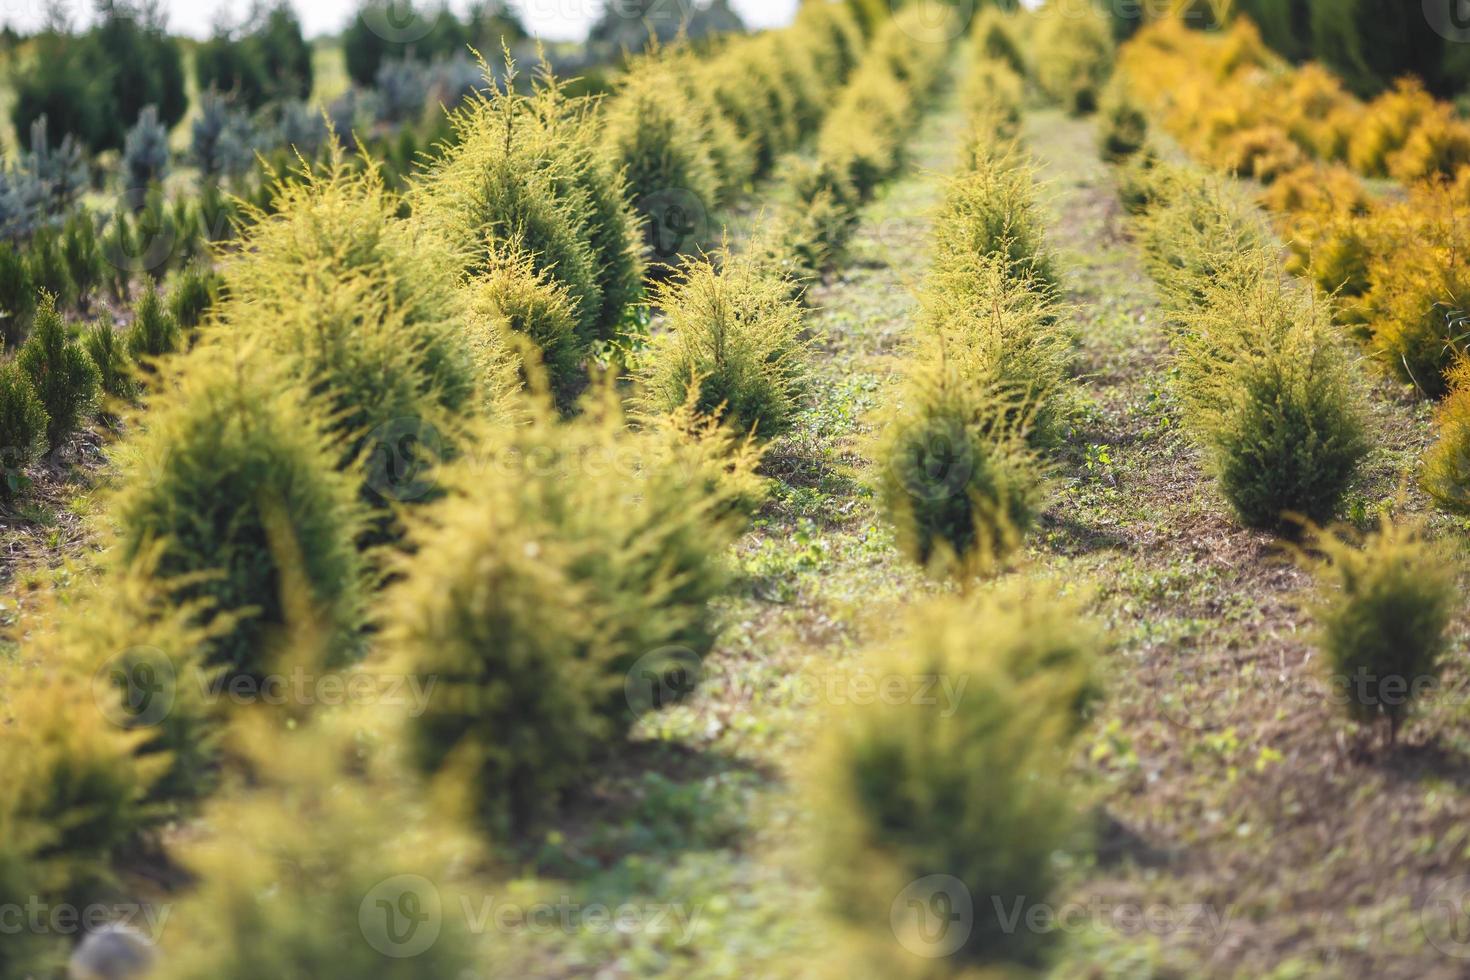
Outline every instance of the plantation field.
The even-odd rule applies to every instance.
[[[79,189],[47,150],[6,177],[47,192],[33,228],[0,251],[0,939],[0,980],[318,978],[1457,978],[1470,963],[1470,628],[1464,542],[1470,527],[1470,121],[1414,79],[1355,95],[1328,68],[1286,60],[1243,15],[1205,28],[1163,14],[1124,33],[1093,5],[978,11],[847,0],[805,3],[790,27],[629,53],[591,97],[504,55],[456,104],[349,149],[334,137],[230,177],[146,118],[130,131],[120,177]],[[320,44],[311,55],[319,101],[354,93],[344,48]],[[381,105],[428,79],[405,63],[378,74]]]

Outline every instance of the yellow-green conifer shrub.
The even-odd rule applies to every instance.
[[[1364,300],[1371,348],[1392,375],[1413,386],[1427,397],[1440,397],[1447,389],[1445,374],[1457,353],[1465,349],[1470,326],[1470,206],[1455,200],[1451,187],[1416,187],[1402,208],[1387,208],[1377,220],[1392,247],[1373,246],[1366,270],[1371,287]]]
[[[675,65],[656,53],[637,62],[605,105],[603,120],[603,149],[625,176],[627,198],[647,224],[655,259],[666,261],[692,252],[705,242],[711,232],[710,219],[720,200],[720,181],[697,108],[673,73]]]
[[[1197,435],[1226,500],[1245,525],[1280,531],[1291,530],[1300,517],[1319,522],[1331,519],[1367,450],[1361,382],[1340,345],[1327,309],[1309,290],[1281,280],[1275,250],[1242,254],[1221,270],[1220,280],[1202,290],[1202,303],[1185,317],[1175,340],[1179,370],[1177,384],[1185,424]]]
[[[687,264],[674,279],[660,285],[656,300],[667,320],[646,355],[639,375],[647,409],[656,413],[672,412],[685,402],[692,383],[697,389],[696,405],[701,412],[724,421],[737,430],[765,440],[790,430],[805,394],[810,354],[802,308],[792,297],[791,283],[753,256],[728,254]]]
[[[415,518],[412,556],[405,558],[384,615],[385,644],[394,670],[436,680],[427,709],[408,724],[413,760],[428,773],[451,769],[470,778],[481,819],[492,829],[521,831],[585,771],[586,762],[622,735],[646,704],[629,691],[662,690],[664,671],[696,671],[713,638],[709,603],[725,586],[724,552],[741,529],[754,454],[729,431],[705,427],[691,438],[692,413],[678,415],[685,424],[629,429],[606,393],[575,419],[560,424],[539,409],[528,424],[496,426],[486,431],[476,455],[445,470],[446,498]]]
[[[1072,403],[1067,379],[1073,355],[1072,339],[1060,325],[1060,313],[1051,288],[1032,280],[1029,268],[1016,269],[1000,254],[950,253],[936,260],[927,277],[920,295],[920,317],[914,356],[932,361],[945,360],[964,377],[995,393],[1000,401],[1013,407],[1007,414],[1017,424],[1025,414],[1027,441],[1037,448],[1053,447],[1061,441]]]
[[[1392,741],[1418,698],[1435,694],[1448,645],[1448,628],[1460,598],[1454,562],[1440,548],[1426,539],[1420,525],[1383,520],[1379,528],[1360,543],[1328,532],[1316,535],[1313,544],[1322,557],[1312,562],[1319,586],[1315,610],[1319,644],[1330,672],[1329,683],[1352,719],[1371,725],[1386,721]]]
[[[798,137],[792,112],[790,95],[785,90],[778,66],[771,61],[769,47],[748,42],[736,42],[704,67],[704,71],[710,76],[715,100],[724,114],[734,121],[739,132],[752,142],[755,178],[767,174],[779,156],[792,148]]]
[[[394,216],[398,205],[371,164],[359,172],[349,167],[338,149],[320,171],[276,182],[271,213],[255,212],[238,256],[228,264],[225,277],[230,297],[217,311],[226,344],[245,336],[279,359],[289,374],[314,396],[335,440],[338,466],[356,472],[364,501],[377,511],[372,542],[394,537],[393,508],[413,500],[397,492],[381,471],[383,458],[398,454],[403,429],[432,432],[443,453],[454,450],[457,427],[479,408],[476,372],[465,337],[451,254],[432,239]]]
[[[19,818],[15,813],[16,800],[8,794],[0,800],[0,905],[19,909],[42,895],[42,882],[36,856],[45,843],[47,831]],[[0,945],[0,977],[21,979],[57,975],[65,961],[67,944],[64,936],[40,930],[22,928],[6,934],[6,942]]]
[[[1112,70],[1114,46],[1110,25],[1100,6],[1089,3],[1081,4],[1054,1],[1036,13],[1035,25],[1031,33],[1032,74],[1044,92],[1074,115],[1090,113],[1097,108],[1101,92]]]
[[[137,749],[146,736],[117,725],[109,691],[80,672],[49,664],[34,668],[10,667],[5,678],[6,699],[0,708],[6,723],[0,726],[0,770],[6,774],[5,808],[21,839],[40,842],[28,857],[43,900],[83,904],[100,896],[97,890],[111,880],[111,859],[157,818],[146,800],[164,765],[162,758],[141,759]]]
[[[543,149],[559,195],[574,203],[586,198],[585,232],[594,260],[593,273],[602,297],[595,337],[605,341],[620,338],[631,310],[643,299],[645,267],[643,227],[629,197],[627,181],[616,160],[602,151],[600,101],[588,98],[567,98],[547,66],[542,66],[531,107],[542,129]],[[729,180],[743,183],[742,170],[747,149],[724,127],[725,119],[705,101],[696,103],[710,140],[737,141],[721,143],[724,162],[730,167]]]
[[[1447,373],[1448,392],[1438,406],[1435,422],[1436,438],[1424,456],[1421,482],[1424,488],[1442,508],[1458,514],[1470,514],[1470,362],[1460,356]]]
[[[977,59],[999,62],[1009,68],[1016,76],[1024,77],[1027,70],[1015,30],[1015,18],[995,4],[984,4],[976,16],[971,29],[971,39]]]
[[[389,980],[435,980],[466,975],[496,956],[472,935],[464,914],[465,869],[484,860],[479,846],[440,811],[446,802],[383,762],[362,758],[349,733],[314,725],[290,733],[255,724],[243,727],[237,739],[248,760],[252,783],[212,803],[198,832],[179,848],[180,861],[197,877],[198,886],[178,899],[175,914],[163,936],[156,976],[161,980],[242,980],[261,977],[382,978]]]
[[[1269,230],[1247,202],[1230,188],[1196,170],[1167,167],[1160,189],[1164,195],[1144,216],[1140,237],[1150,274],[1159,285],[1166,311],[1174,318],[1186,316],[1204,303],[1205,294],[1232,270],[1249,269],[1239,263],[1240,256],[1262,252],[1270,239]]]
[[[588,348],[578,329],[573,304],[564,287],[544,273],[537,273],[531,256],[507,252],[492,256],[483,271],[466,281],[464,287],[466,302],[472,319],[502,318],[506,327],[534,343],[550,381],[563,403],[575,396],[587,379],[583,366]]]
[[[1042,478],[1040,464],[1025,439],[1029,409],[1004,399],[981,379],[969,377],[964,367],[939,355],[913,361],[892,401],[875,422],[876,439],[872,456],[876,464],[875,488],[883,514],[894,528],[901,552],[937,576],[965,577],[994,571],[1019,547],[1040,510]]]
[[[938,962],[948,971],[1041,964],[1047,936],[1005,919],[1017,908],[1047,901],[1062,872],[1060,856],[1086,848],[1081,802],[1068,780],[1068,751],[1101,641],[1072,606],[1041,592],[1006,591],[977,598],[941,598],[916,611],[907,628],[870,667],[883,678],[930,679],[947,694],[934,698],[891,699],[842,709],[829,723],[807,770],[808,795],[815,815],[813,856],[833,915],[849,931],[875,976],[929,976]],[[952,916],[947,928],[935,930],[934,914]]]
[[[719,185],[719,205],[728,204],[753,178],[757,166],[755,141],[751,134],[743,133],[737,121],[721,104],[717,95],[718,80],[705,62],[699,59],[691,49],[683,48],[669,54],[669,78],[681,84],[685,96],[696,113]]]
[[[1142,107],[1131,98],[1125,87],[1115,80],[1105,88],[1099,106],[1099,153],[1103,160],[1112,163],[1122,163],[1140,151],[1146,142],[1148,130],[1147,118]]]
[[[0,499],[8,501],[28,483],[24,470],[38,459],[45,447],[49,418],[29,376],[13,360],[0,365],[0,437],[5,448],[0,457]]]
[[[978,58],[967,74],[963,86],[962,97],[967,115],[977,133],[994,140],[1013,140],[1019,135],[1024,94],[1024,81],[1006,62],[992,59]]]
[[[340,472],[319,404],[308,402],[267,352],[242,342],[237,346],[211,345],[174,360],[144,407],[139,426],[115,450],[119,471],[107,514],[117,533],[110,556],[120,567],[153,575],[177,603],[203,603],[202,626],[226,616],[230,627],[207,643],[207,663],[227,672],[258,677],[284,669],[293,662],[284,641],[293,628],[311,628],[319,638],[324,660],[337,664],[354,658],[359,650],[365,574],[355,543],[365,529],[356,474]]]
[[[594,202],[584,153],[570,151],[572,141],[560,127],[550,134],[542,100],[499,88],[472,98],[449,116],[454,135],[411,187],[408,196],[416,228],[442,243],[458,260],[458,271],[471,274],[481,270],[496,250],[516,250],[534,258],[537,273],[549,275],[565,288],[576,309],[580,332],[589,342],[605,331],[604,291],[600,279],[604,267],[592,242]]]
[[[860,23],[849,8],[836,4],[804,4],[799,8],[793,30],[803,34],[816,53],[818,73],[832,84],[842,84],[861,61],[865,48],[865,40]]]
[[[1144,215],[1167,197],[1170,175],[1177,168],[1163,163],[1153,145],[1146,143],[1140,151],[1127,160],[1115,171],[1120,201],[1127,212],[1135,217]]]
[[[999,256],[1005,260],[1005,267],[1050,293],[1055,290],[1059,279],[1044,239],[1044,221],[1036,202],[1034,178],[1030,170],[1008,149],[976,144],[972,148],[971,167],[950,181],[944,201],[936,215],[933,248],[937,268],[949,260],[968,264],[973,256]]]
[[[180,603],[170,589],[147,571],[144,563],[143,570],[119,569],[96,583],[56,593],[39,618],[56,626],[51,632],[33,632],[31,642],[41,661],[71,669],[91,680],[113,725],[141,735],[134,752],[140,760],[160,760],[163,767],[149,789],[147,800],[165,813],[181,811],[213,790],[218,778],[219,744],[225,718],[220,701],[210,697],[217,671],[206,666],[202,658],[211,640],[231,628],[231,617],[217,617],[205,628],[199,623],[206,619],[207,600]]]

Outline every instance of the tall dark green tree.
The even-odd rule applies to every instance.
[[[76,34],[63,24],[54,22],[39,39],[35,69],[18,76],[12,120],[18,132],[27,132],[35,119],[46,114],[55,138],[72,135],[94,150],[121,149],[126,133],[146,105],[156,105],[160,121],[168,128],[176,124],[188,109],[182,54],[177,40],[166,34],[165,20],[157,0],[98,0],[96,23],[84,34]]]

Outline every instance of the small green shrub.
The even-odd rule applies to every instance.
[[[26,257],[31,280],[38,291],[49,292],[55,299],[57,306],[63,309],[71,308],[76,303],[77,287],[72,278],[61,244],[60,237],[50,229],[39,232],[33,239]]]
[[[200,603],[200,626],[225,623],[205,648],[208,665],[257,678],[309,656],[337,664],[357,655],[362,612],[363,569],[354,544],[363,527],[352,478],[335,470],[335,453],[313,409],[264,352],[210,345],[174,359],[146,405],[147,426],[133,431],[117,450],[120,473],[109,511],[118,533],[112,557],[121,567],[154,576],[178,603]],[[310,645],[294,634],[310,634]]]
[[[105,314],[86,328],[81,340],[88,357],[97,370],[98,386],[103,396],[118,403],[129,403],[137,396],[137,387],[132,360],[127,351],[125,335],[118,331],[109,314]]]
[[[723,553],[744,525],[735,475],[750,474],[755,456],[728,431],[710,430],[698,441],[657,420],[633,432],[605,398],[564,424],[536,412],[530,424],[496,426],[482,437],[477,457],[445,469],[446,498],[415,517],[411,551],[388,597],[385,636],[396,669],[439,679],[428,708],[409,728],[413,759],[428,772],[466,767],[484,823],[496,830],[524,831],[581,773],[599,747],[624,733],[644,705],[629,700],[627,684],[662,684],[662,670],[696,667],[714,640],[709,602],[725,588]]]
[[[1014,29],[1014,18],[1001,10],[998,5],[988,4],[983,6],[972,25],[971,34],[977,59],[996,61],[1002,63],[1018,76],[1025,76],[1026,66]]]
[[[735,123],[738,132],[751,140],[754,166],[752,177],[766,176],[779,157],[793,146],[799,136],[790,117],[789,101],[778,68],[770,62],[770,46],[752,43],[733,45],[705,69],[711,80],[714,101],[722,112]]]
[[[12,812],[14,801],[8,796],[0,802],[0,903],[11,908],[21,908],[42,894],[42,876],[37,865],[36,854],[44,844],[46,831],[24,821]],[[64,937],[39,930],[21,928],[7,935],[5,944],[0,945],[0,977],[23,979],[32,977],[58,975],[66,959],[66,941]]]
[[[207,696],[213,677],[200,658],[214,634],[228,625],[226,620],[215,621],[211,630],[196,626],[203,610],[191,604],[178,605],[176,596],[144,564],[137,570],[123,570],[95,583],[53,594],[46,619],[56,625],[54,632],[33,638],[39,658],[91,678],[101,709],[112,724],[137,735],[133,754],[154,776],[144,800],[162,813],[179,813],[210,792],[217,783],[224,718],[220,703]]]
[[[1059,855],[1086,849],[1080,800],[1068,783],[1068,746],[1100,642],[1072,608],[1042,595],[1011,591],[978,599],[942,598],[924,606],[874,668],[880,678],[928,678],[951,694],[935,698],[886,699],[846,709],[826,726],[806,779],[814,820],[814,858],[834,916],[851,930],[877,976],[916,976],[942,955],[947,969],[1040,964],[1047,936],[1033,929],[1007,927],[1006,914],[1019,906],[1046,901],[1063,873]],[[932,933],[932,920],[913,921],[943,907],[958,912],[967,903],[971,914],[966,931]],[[945,896],[961,904],[944,906]]]
[[[1435,422],[1436,440],[1425,453],[1421,483],[1425,489],[1442,508],[1458,514],[1470,514],[1470,362],[1461,356],[1447,372],[1448,393],[1438,406]]]
[[[1140,151],[1147,141],[1148,123],[1143,108],[1132,99],[1124,86],[1116,80],[1105,89],[1099,109],[1099,152],[1102,159],[1111,163],[1122,163]]]
[[[1158,187],[1164,195],[1144,216],[1140,236],[1150,274],[1159,285],[1166,311],[1176,319],[1203,306],[1206,293],[1232,271],[1240,269],[1239,257],[1261,253],[1272,239],[1264,221],[1236,191],[1197,171],[1168,168]]]
[[[1313,563],[1319,586],[1315,614],[1318,625],[1318,642],[1331,673],[1330,684],[1352,718],[1368,725],[1386,718],[1391,742],[1419,697],[1434,693],[1448,648],[1448,628],[1460,600],[1454,562],[1438,547],[1424,539],[1422,529],[1414,524],[1397,524],[1387,519],[1360,544],[1330,533],[1318,534],[1313,542],[1323,557]]]
[[[876,490],[882,511],[894,528],[901,552],[936,575],[963,577],[990,572],[1020,545],[1039,512],[1041,489],[1040,465],[1024,440],[1024,427],[1008,421],[1016,415],[1026,418],[1026,407],[1003,402],[984,382],[965,377],[957,366],[944,360],[924,359],[911,363],[899,392],[874,425],[878,436],[872,455],[877,464]]]
[[[1164,166],[1153,146],[1147,143],[1138,152],[1123,162],[1115,172],[1120,201],[1127,212],[1134,216],[1145,216],[1155,205],[1161,203],[1167,195],[1167,181],[1171,168]]]
[[[968,118],[979,139],[1003,141],[1016,139],[1020,135],[1022,109],[1024,100],[1024,80],[1003,62],[991,60],[980,60],[972,67],[965,80],[963,98]]]
[[[98,391],[98,372],[80,343],[72,339],[69,328],[55,308],[53,297],[43,293],[31,334],[17,354],[17,362],[29,377],[47,414],[46,439],[52,452],[60,449],[95,405]]]
[[[30,327],[36,304],[37,290],[28,265],[23,255],[8,243],[0,243],[0,319],[0,334],[7,348],[13,348],[23,340]]]
[[[0,478],[0,497],[9,502],[25,483],[24,470],[38,458],[46,446],[45,435],[49,425],[49,418],[29,376],[17,363],[11,361],[0,365]]]
[[[1052,290],[1032,277],[1028,266],[1016,270],[1002,254],[982,255],[964,252],[937,256],[920,292],[920,313],[914,355],[932,363],[944,363],[959,376],[993,394],[1006,407],[1007,425],[1022,432],[1029,443],[1039,449],[1053,448],[1061,442],[1072,407],[1069,370],[1073,357],[1073,340],[1060,324],[1061,318]]]
[[[219,299],[220,277],[205,264],[193,264],[180,271],[168,300],[168,310],[174,321],[184,332],[191,334],[202,323],[206,315],[215,305]]]
[[[96,290],[103,282],[105,274],[105,264],[92,216],[85,211],[78,211],[67,222],[63,230],[60,246],[70,279],[75,287],[77,300],[84,306],[88,304]]]
[[[1175,343],[1179,354],[1178,390],[1185,421],[1206,448],[1208,463],[1233,510],[1245,525],[1281,531],[1291,529],[1294,516],[1321,522],[1331,518],[1367,450],[1362,391],[1330,322],[1329,311],[1309,291],[1281,281],[1275,252],[1247,253],[1223,267],[1220,280],[1204,289],[1202,304],[1185,318]]]
[[[128,331],[125,345],[129,356],[144,369],[153,370],[153,361],[177,350],[181,339],[178,323],[166,308],[155,285],[151,280],[146,280],[142,295],[135,306],[133,322]]]
[[[753,177],[757,168],[755,135],[742,132],[739,123],[721,104],[717,95],[718,79],[710,67],[696,57],[692,49],[679,49],[668,55],[668,77],[679,83],[704,135],[703,140],[718,180],[719,204],[729,204]]]
[[[790,284],[762,263],[744,255],[726,255],[716,261],[702,260],[685,265],[673,280],[660,285],[655,302],[666,314],[666,329],[655,338],[640,374],[649,411],[668,413],[685,403],[691,384],[697,387],[697,409],[763,441],[789,430],[802,400],[809,368],[809,348],[803,336],[804,318],[800,305],[791,298]]]

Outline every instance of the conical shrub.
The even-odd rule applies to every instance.
[[[147,805],[148,792],[162,769],[162,760],[140,760],[136,751],[144,736],[115,725],[107,708],[108,691],[95,692],[90,677],[52,665],[41,668],[10,667],[6,677],[7,700],[0,708],[8,723],[0,727],[0,762],[7,776],[6,809],[22,835],[36,835],[43,843],[31,856],[43,900],[84,904],[99,897],[111,877],[111,860],[156,818]]]
[[[935,574],[963,577],[990,572],[1019,547],[1038,514],[1041,495],[1041,466],[1025,441],[1026,408],[1003,401],[984,381],[968,378],[958,366],[942,358],[914,360],[892,402],[875,421],[876,441],[872,452],[877,468],[875,487],[882,512],[895,530],[899,548],[907,557]]]
[[[0,363],[0,497],[9,502],[26,484],[25,469],[39,458],[46,446],[46,432],[49,426],[49,418],[29,376],[16,362]]]
[[[82,346],[71,337],[70,331],[55,307],[53,296],[43,294],[31,334],[18,352],[16,361],[29,378],[47,415],[46,438],[53,453],[77,430],[95,404],[98,390],[98,373]]]
[[[462,765],[471,774],[481,817],[492,829],[521,831],[582,773],[586,761],[623,732],[663,689],[666,669],[695,674],[714,637],[708,602],[725,588],[723,553],[744,524],[735,474],[749,474],[755,458],[725,431],[694,441],[670,426],[631,431],[610,404],[600,401],[571,422],[557,423],[538,410],[530,424],[496,427],[483,437],[478,454],[445,470],[446,497],[416,521],[411,551],[389,596],[384,635],[395,671],[439,679],[427,710],[409,724],[414,759],[428,772]]]
[[[582,337],[589,343],[603,332],[612,312],[604,306],[599,250],[593,246],[593,213],[613,207],[601,194],[597,208],[588,186],[597,182],[588,172],[588,158],[562,128],[548,135],[547,120],[534,98],[509,92],[510,78],[504,86],[474,96],[450,116],[454,136],[408,193],[416,227],[451,251],[460,270],[471,274],[483,270],[490,256],[510,250],[531,256],[538,275],[545,274],[563,286],[573,303]],[[619,235],[603,226],[597,230],[615,242]]]
[[[303,651],[287,647],[292,631],[313,633],[323,662],[340,664],[358,655],[363,599],[363,570],[354,542],[364,528],[353,477],[336,470],[337,453],[316,414],[268,352],[246,346],[208,346],[176,359],[158,383],[141,416],[147,421],[116,449],[119,472],[108,514],[117,531],[111,557],[120,567],[154,576],[178,604],[200,603],[199,625],[207,627],[223,616],[229,625],[206,645],[206,662],[230,676],[261,678],[290,664]]]
[[[627,197],[642,218],[654,261],[668,262],[681,255],[690,254],[707,243],[713,232],[712,217],[721,197],[719,178],[707,145],[700,114],[677,79],[672,76],[673,65],[655,54],[634,65],[606,104],[603,122],[604,150],[625,175]]]
[[[946,262],[969,262],[976,256],[1002,256],[1007,266],[1049,293],[1058,289],[1058,275],[1045,243],[1043,218],[1036,204],[1033,175],[1011,152],[992,148],[976,148],[971,167],[951,181],[945,198],[936,216],[933,246],[936,269],[943,269]]]
[[[1449,645],[1448,630],[1460,599],[1453,560],[1424,536],[1421,526],[1384,519],[1377,530],[1360,543],[1329,532],[1316,535],[1313,544],[1322,557],[1311,562],[1319,584],[1315,610],[1319,644],[1330,672],[1330,687],[1352,718],[1367,725],[1387,721],[1391,741],[1420,698],[1436,694]]]
[[[751,255],[726,255],[722,258],[688,263],[672,281],[661,284],[655,300],[666,316],[665,330],[656,337],[640,372],[649,411],[670,413],[685,402],[691,383],[697,389],[696,404],[701,412],[724,421],[741,432],[766,440],[790,430],[804,394],[810,355],[801,307],[792,297],[789,283]]]
[[[560,402],[565,405],[584,387],[587,375],[583,367],[589,348],[579,331],[573,304],[564,287],[544,273],[537,274],[533,260],[524,254],[506,253],[493,256],[482,273],[466,281],[464,288],[468,308],[472,317],[502,319],[506,327],[533,342]]]
[[[1178,392],[1185,422],[1206,449],[1208,466],[1217,478],[1223,495],[1245,525],[1277,530],[1292,530],[1294,518],[1327,521],[1355,477],[1367,449],[1364,425],[1365,410],[1359,380],[1339,346],[1326,308],[1304,289],[1281,281],[1274,252],[1239,255],[1222,269],[1221,281],[1203,288],[1201,305],[1184,318],[1175,342],[1179,355]]]
[[[379,512],[373,541],[392,538],[394,506],[418,499],[383,471],[384,460],[398,454],[400,437],[410,430],[424,435],[422,453],[437,455],[454,451],[457,429],[479,408],[476,371],[463,331],[463,313],[452,256],[411,225],[395,219],[397,201],[385,192],[374,168],[353,172],[338,153],[321,172],[277,183],[272,214],[258,213],[242,237],[242,253],[224,269],[229,298],[217,311],[221,334],[250,337],[280,357],[288,372],[317,398],[337,444],[338,464],[344,471],[359,465],[363,499]]]
[[[813,855],[833,916],[849,930],[876,976],[925,976],[937,960],[951,968],[1037,966],[1045,956],[1046,934],[1008,923],[1014,909],[1045,902],[1063,875],[1059,855],[1086,851],[1080,800],[1067,778],[1068,750],[1101,641],[1072,606],[1043,594],[1011,591],[976,599],[946,598],[925,605],[872,668],[882,679],[923,678],[938,695],[889,697],[834,713],[806,770],[807,795],[815,815]],[[933,914],[952,916],[936,930]]]

